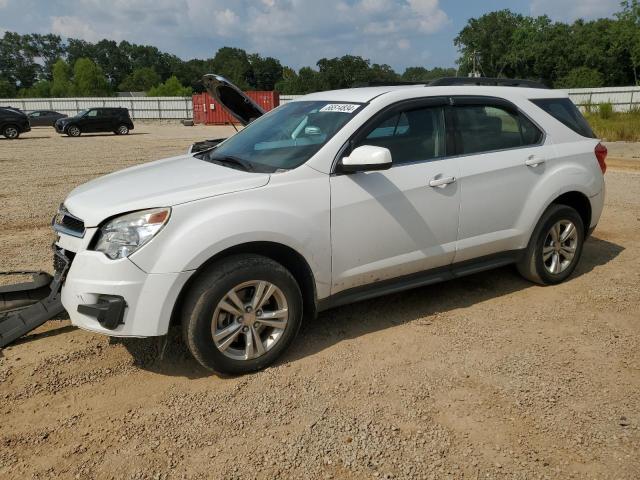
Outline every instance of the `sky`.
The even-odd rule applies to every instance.
[[[363,56],[375,63],[388,64],[401,73],[408,66],[453,67],[458,56],[453,40],[469,19],[491,11],[507,8],[528,15],[547,15],[558,21],[572,21],[578,18],[592,19],[611,15],[619,9],[619,0],[196,0],[0,0],[0,33],[7,30],[22,33],[55,33],[63,36],[95,41],[104,38],[152,45],[185,59],[212,57],[217,49],[223,46],[240,47],[250,52],[278,58],[283,64],[296,68],[315,65],[317,60],[350,54]]]

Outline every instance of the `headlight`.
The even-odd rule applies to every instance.
[[[112,219],[100,228],[99,234],[94,250],[102,252],[113,260],[129,256],[153,238],[159,232],[169,219],[171,208],[160,208],[135,212]]]

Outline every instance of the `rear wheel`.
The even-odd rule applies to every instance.
[[[116,130],[114,133],[117,135],[127,135],[129,132],[129,128],[125,125],[120,125]]]
[[[537,283],[547,285],[560,283],[568,278],[574,270],[581,256],[585,235],[584,225],[582,219],[576,210],[569,206],[555,204],[550,206],[543,215],[535,229],[524,257],[517,265],[519,272],[526,278]]]
[[[18,138],[20,133],[18,128],[14,125],[8,125],[3,128],[2,135],[8,139],[16,139]]]
[[[301,324],[302,314],[302,296],[298,285],[292,275],[283,266],[268,258],[256,255],[236,255],[218,262],[200,276],[191,287],[185,300],[182,314],[183,336],[189,349],[198,362],[208,369],[225,374],[244,374],[264,368],[273,363],[287,348],[295,337]]]
[[[73,125],[67,128],[67,135],[71,137],[78,137],[81,135],[81,131],[78,126]]]

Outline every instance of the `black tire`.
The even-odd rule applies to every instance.
[[[5,125],[2,130],[2,133],[5,138],[10,139],[15,139],[19,138],[20,133],[20,129],[15,125]]]
[[[75,125],[70,125],[72,126],[67,127],[66,132],[67,135],[71,137],[78,137],[82,134],[80,128]]]
[[[250,373],[264,368],[272,364],[289,346],[299,331],[302,320],[303,308],[302,297],[299,286],[289,271],[277,262],[263,256],[246,254],[230,256],[216,263],[200,274],[190,287],[184,300],[181,316],[184,341],[195,359],[207,369],[220,373],[234,375]],[[213,341],[212,326],[215,309],[229,291],[242,284],[253,280],[266,281],[278,287],[285,296],[288,307],[288,318],[286,326],[278,341],[262,355],[248,360],[238,360],[230,358],[221,352]]]
[[[123,124],[121,126],[120,124],[114,132],[114,134],[119,135],[128,135],[129,133],[129,127]]]
[[[517,265],[518,271],[524,278],[536,283],[544,285],[551,285],[560,283],[566,280],[573,272],[580,259],[585,238],[585,228],[581,217],[575,209],[566,205],[552,204],[543,214],[534,230],[523,258]],[[550,231],[553,226],[562,221],[569,221],[575,226],[576,234],[574,256],[563,270],[553,274],[545,264],[543,257],[543,248],[554,248],[546,243],[549,239]]]

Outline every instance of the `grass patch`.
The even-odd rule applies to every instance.
[[[630,112],[616,112],[610,111],[605,107],[604,111],[599,111],[585,112],[585,117],[594,131],[597,137],[609,141],[625,141],[640,142],[640,110],[637,109]]]

